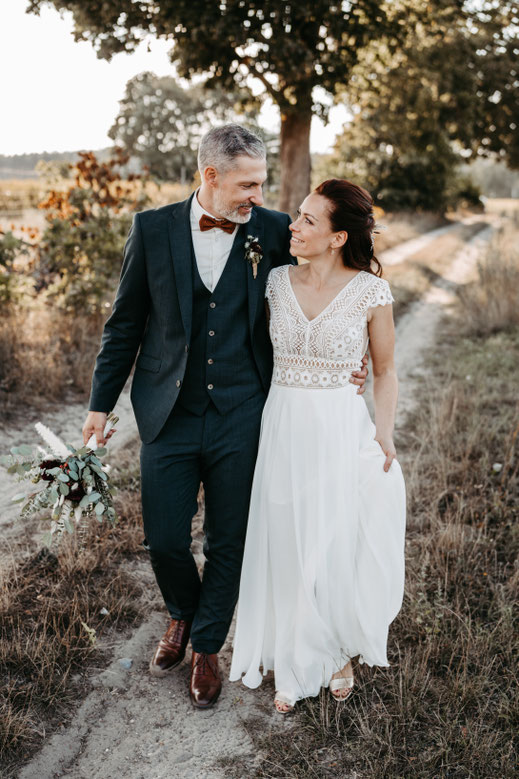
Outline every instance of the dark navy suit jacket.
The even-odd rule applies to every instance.
[[[105,325],[93,375],[89,410],[108,412],[113,409],[137,357],[131,392],[131,398],[141,438],[145,444],[153,441],[164,425],[177,399],[185,371],[191,335],[193,295],[192,282],[192,243],[190,221],[191,196],[186,201],[136,214],[126,243],[119,285],[111,314]],[[264,300],[266,278],[272,267],[296,262],[289,252],[289,231],[290,217],[286,214],[254,206],[249,222],[238,227],[234,241],[253,235],[263,248],[263,256],[258,268],[257,279],[253,278],[252,267],[247,262],[248,320],[252,353],[266,393],[269,387],[272,373],[272,350],[268,333]]]

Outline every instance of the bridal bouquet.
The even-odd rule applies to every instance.
[[[20,516],[23,520],[32,514],[50,508],[50,532],[44,541],[50,545],[54,537],[58,540],[64,531],[72,533],[85,517],[93,516],[101,522],[105,519],[112,524],[116,524],[116,514],[113,504],[114,488],[109,479],[108,468],[100,459],[107,451],[103,448],[96,448],[96,436],[92,436],[86,445],[78,450],[67,444],[41,423],[37,423],[35,427],[47,447],[23,445],[11,448],[11,454],[0,458],[0,464],[4,465],[9,473],[18,475],[21,480],[28,479],[35,484],[43,483],[42,489],[27,495],[23,493],[13,496],[13,502],[24,502]],[[119,420],[115,415],[108,414],[106,432]]]

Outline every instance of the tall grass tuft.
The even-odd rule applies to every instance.
[[[89,388],[95,357],[99,348],[102,320],[100,316],[83,316],[64,313],[43,305],[30,307],[9,308],[5,316],[0,316],[0,412],[4,419],[12,413],[28,407],[36,409],[50,403],[57,403],[72,395],[84,399]]]
[[[517,228],[510,224],[499,230],[491,241],[485,256],[478,264],[478,280],[459,290],[463,308],[463,316],[467,330],[477,335],[484,335],[505,330],[519,326],[519,250],[517,246]]]

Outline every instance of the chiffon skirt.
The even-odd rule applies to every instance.
[[[355,385],[331,390],[272,385],[263,413],[260,443],[254,478],[242,572],[230,678],[255,689],[269,669],[274,671],[276,690],[287,694],[293,701],[316,694],[352,656],[372,666],[388,666],[386,650],[389,626],[402,605],[404,576],[405,487],[400,465],[395,459],[386,474],[383,469],[385,457],[374,437],[376,431],[363,398],[357,394]]]

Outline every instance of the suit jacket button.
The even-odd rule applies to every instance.
[[[213,336],[215,335],[215,331],[211,330],[210,330],[208,334],[209,336]]]
[[[216,303],[212,302],[209,304],[211,309],[214,309],[216,307]]]
[[[181,380],[177,379],[176,384],[176,385],[178,389],[181,385]]]
[[[211,390],[214,388],[214,385],[210,383],[210,384],[207,385],[207,387],[210,391]]]
[[[214,362],[215,361],[211,358],[209,358],[207,362],[208,362],[209,365],[212,365]]]

